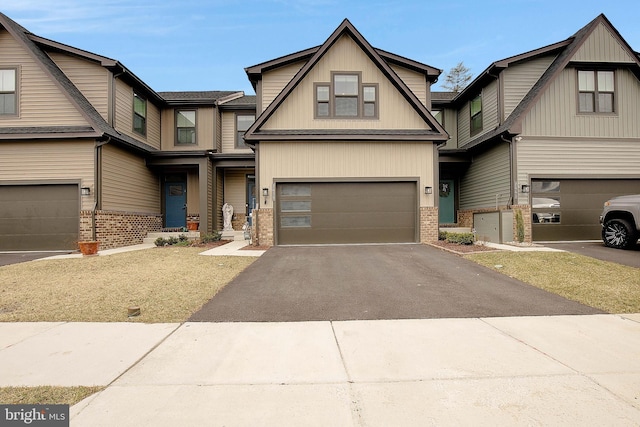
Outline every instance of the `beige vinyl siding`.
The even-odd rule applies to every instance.
[[[206,230],[201,230],[201,232],[211,233],[215,229],[214,218],[214,213],[212,209],[214,205],[214,191],[217,191],[214,187],[214,170],[212,162],[206,162],[207,172],[207,210],[206,214],[207,218],[207,226]],[[205,213],[201,213],[201,215],[205,215]]]
[[[236,126],[235,122],[236,118],[236,113],[232,112],[222,112],[222,119],[221,129],[222,141],[222,153],[252,153],[251,148],[241,149],[235,149]],[[246,112],[246,114],[255,114],[252,112]],[[242,112],[238,112],[238,114],[243,114]]]
[[[391,67],[401,79],[425,106],[430,107],[427,95],[428,92],[426,79],[424,75],[400,66],[391,65]]]
[[[209,150],[214,148],[214,141],[215,111],[213,107],[200,107],[196,108],[186,107],[185,108],[167,109],[162,110],[161,115],[161,140],[162,142],[161,149],[169,151]],[[196,144],[176,144],[176,137],[175,118],[176,110],[196,110]]]
[[[53,52],[48,54],[52,59],[65,74],[81,92],[106,121],[108,120],[108,81],[110,77],[110,73],[103,67],[100,64],[61,53]]]
[[[496,208],[496,199],[498,206],[503,206],[509,203],[510,193],[510,163],[509,144],[502,143],[484,153],[474,156],[467,172],[463,177],[460,186],[460,209]]]
[[[246,177],[247,173],[246,170],[225,170],[224,187],[224,199],[223,203],[227,203],[233,206],[234,210],[234,214],[244,214],[246,211]]]
[[[102,175],[103,179],[102,198],[102,209],[108,210],[156,214],[160,212],[160,185],[158,177],[146,167],[144,158],[137,156],[112,145],[108,144],[102,147]]]
[[[618,38],[613,34],[601,23],[587,39],[573,57],[573,61],[620,63],[621,62],[632,63],[636,62],[618,40]]]
[[[215,194],[216,202],[214,207],[214,211],[215,219],[214,229],[218,230],[222,230],[223,226],[223,222],[221,209],[224,203],[224,188],[223,184],[224,180],[224,168],[215,168]]]
[[[297,62],[263,73],[262,80],[262,111],[264,111],[268,106],[277,96],[291,80],[300,69],[304,66],[305,62]]]
[[[21,45],[6,31],[0,28],[0,68],[10,67],[18,69],[18,117],[0,117],[0,123],[2,127],[52,126],[88,126],[88,122],[59,87]]]
[[[504,118],[508,117],[513,111],[554,60],[555,56],[545,56],[547,57],[536,58],[519,64],[511,65],[506,69],[502,73],[504,85]]]
[[[194,170],[187,172],[187,214],[200,214],[199,203],[200,205],[199,184],[199,174],[197,170],[193,171]]]
[[[90,140],[81,141],[77,140],[58,140],[54,142],[21,141],[17,142],[0,142],[0,181],[15,181],[44,182],[54,180],[80,182],[80,187],[91,187],[91,195],[81,197],[82,209],[93,209],[95,187],[94,182],[94,141]]]
[[[517,145],[517,156],[518,180],[519,184],[526,184],[531,176],[546,177],[569,176],[590,177],[640,176],[640,138],[622,140],[608,139],[597,140],[592,138],[530,138],[524,137]]]
[[[640,84],[635,76],[629,71],[625,69],[617,69],[615,73],[616,87],[614,106],[616,113],[610,115],[588,114],[577,114],[577,71],[573,68],[567,68],[560,73],[558,77],[550,85],[523,120],[523,135],[540,136],[556,135],[561,136],[614,138],[637,137],[640,133],[640,102]]]
[[[449,149],[458,149],[458,120],[457,111],[450,109],[443,109],[443,115],[444,119],[443,121],[443,125],[448,134],[449,134],[450,138],[442,148]]]
[[[116,97],[115,126],[116,130],[124,134],[141,141],[155,148],[160,149],[160,140],[161,126],[160,111],[152,102],[147,99],[147,129],[146,136],[133,131],[133,88],[121,80],[116,80]]]
[[[423,189],[425,186],[438,187],[434,180],[434,149],[432,144],[409,142],[404,143],[390,142],[336,142],[325,141],[308,143],[286,142],[261,142],[259,152],[260,160],[259,179],[257,184],[259,188],[269,188],[272,192],[274,180],[286,178],[303,179],[319,179],[344,180],[362,178],[418,178],[418,186]],[[420,191],[420,206],[434,206],[434,195],[427,195]],[[271,198],[269,196],[266,207],[273,207]],[[259,203],[264,207],[264,198]]]
[[[400,93],[389,81],[353,40],[346,35],[340,38],[307,75],[266,122],[263,128],[268,130],[281,129],[425,129],[429,127]],[[331,71],[361,72],[361,83],[378,83],[378,103],[379,119],[314,119],[314,82],[331,82]]]

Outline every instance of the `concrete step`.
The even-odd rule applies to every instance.
[[[224,231],[223,230],[221,239],[224,240],[240,241],[244,241],[245,239],[244,235],[244,231],[239,231],[233,230],[235,231]]]

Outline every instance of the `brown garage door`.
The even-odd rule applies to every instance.
[[[599,240],[601,232],[599,218],[605,201],[615,196],[629,194],[640,194],[640,179],[619,180],[615,179],[533,179],[531,185],[532,223],[533,241],[589,240]]]
[[[281,183],[277,185],[277,243],[282,245],[287,244],[328,244],[416,242],[417,206],[417,189],[415,182],[366,182],[336,183],[316,182],[314,183]]]
[[[0,185],[0,250],[51,250],[74,249],[78,238],[79,220],[79,192],[78,185],[60,184],[50,185]]]

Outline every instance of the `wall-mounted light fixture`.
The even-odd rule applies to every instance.
[[[424,192],[426,193],[424,194],[432,194],[433,192],[433,188],[429,186],[425,186]]]
[[[530,186],[527,184],[523,184],[521,187],[521,192],[524,193],[529,193],[530,191]]]
[[[269,193],[269,189],[267,188],[263,188],[262,190],[262,194],[265,199],[265,206],[267,203],[267,198]]]
[[[90,187],[81,187],[81,195],[83,196],[87,196],[91,194],[91,190]]]

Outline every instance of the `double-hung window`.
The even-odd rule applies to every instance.
[[[368,118],[372,119],[378,117],[378,84],[361,83],[361,73],[337,72],[333,72],[330,83],[317,83],[314,85],[315,107],[314,114],[316,118]]]
[[[138,133],[142,135],[146,135],[147,125],[146,127],[147,113],[147,101],[143,97],[138,94],[134,92],[133,97],[133,130]]]
[[[614,113],[615,86],[614,72],[609,70],[578,70],[578,89],[579,93],[578,108],[578,113]]]
[[[176,138],[177,144],[196,144],[196,111],[192,110],[178,110],[176,113]]]
[[[481,93],[471,100],[470,105],[470,132],[472,135],[483,129],[482,106],[482,98]]]
[[[241,149],[248,148],[244,141],[244,134],[251,126],[255,120],[255,114],[236,114],[236,135],[235,148]]]
[[[17,115],[17,102],[16,77],[17,73],[16,69],[0,69],[0,116],[5,115]]]

